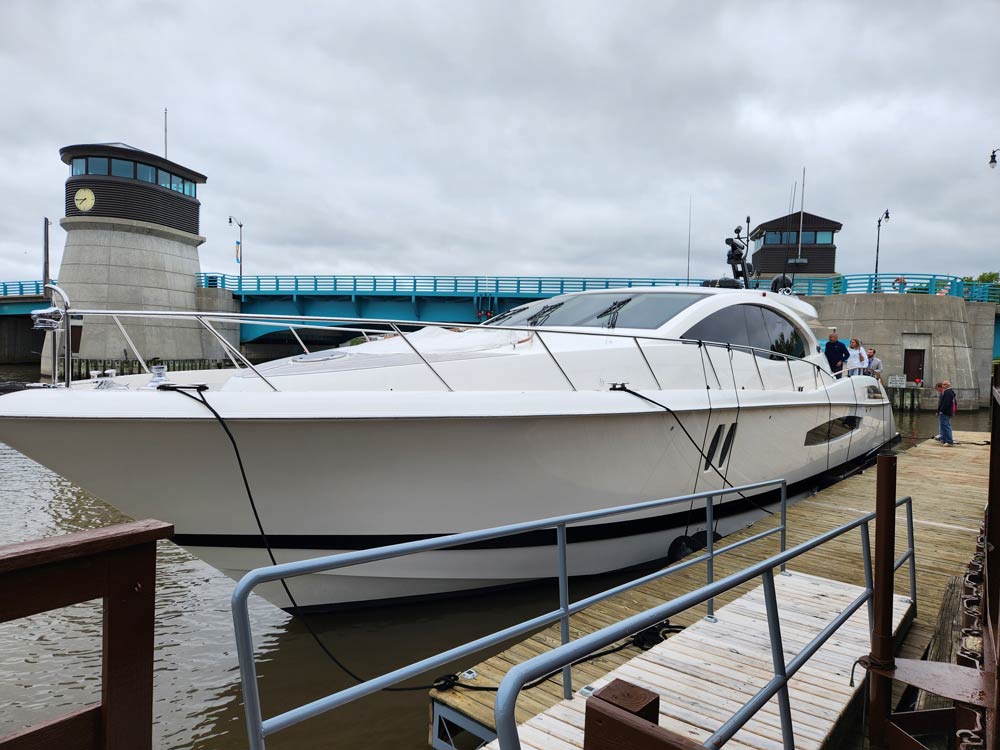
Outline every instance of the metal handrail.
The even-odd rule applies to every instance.
[[[597,329],[591,330],[554,327],[465,324],[436,321],[412,321],[388,319],[295,315],[275,315],[223,312],[127,310],[93,310],[73,309],[73,316],[78,319],[95,316],[109,316],[115,318],[166,318],[195,320],[204,326],[207,322],[234,323],[250,322],[265,327],[328,330],[332,325],[347,331],[386,333],[380,326],[391,329],[398,334],[447,391],[455,390],[427,358],[422,355],[402,328],[439,327],[437,328],[489,331],[508,331],[531,334],[538,337],[541,346],[572,390],[578,390],[552,350],[541,338],[541,334],[564,336],[587,336],[630,340],[639,348],[640,354],[654,381],[662,391],[659,380],[639,342],[646,341],[704,346],[727,350],[743,351],[767,358],[804,363],[813,369],[814,380],[817,376],[835,382],[835,375],[816,362],[758,347],[680,338],[617,332],[611,329]],[[279,390],[242,356],[236,355],[273,390]],[[758,368],[758,376],[764,388],[765,382]],[[228,351],[233,348],[226,343],[222,345]],[[139,357],[139,353],[132,344],[133,352]]]
[[[777,533],[783,551],[786,537],[787,482],[783,479],[774,479],[745,485],[560,516],[375,548],[274,565],[251,570],[236,584],[231,603],[249,741],[251,750],[264,750],[267,736],[330,710],[503,642],[560,621],[562,644],[569,643],[569,618],[592,604],[702,562],[711,562],[716,556]],[[556,529],[560,608],[462,645],[286,711],[268,719],[262,717],[256,672],[248,600],[253,590],[264,583],[494,539],[546,529]],[[776,486],[780,492],[780,525],[718,549],[711,546],[705,553],[574,602],[569,602],[567,526],[701,500],[705,501],[707,523],[711,523],[715,498],[763,489]],[[567,665],[563,670],[564,697],[572,696],[571,674]],[[713,581],[713,568],[708,565],[707,582]],[[712,539],[711,526],[706,537]]]
[[[794,750],[788,694],[788,682],[805,662],[863,605],[867,603],[871,622],[873,593],[871,556],[868,542],[870,522],[876,519],[874,511],[842,525],[724,578],[650,609],[516,665],[509,670],[499,685],[494,711],[496,728],[501,750],[520,750],[515,711],[518,695],[525,685],[644,629],[696,606],[758,577],[763,579],[770,643],[774,665],[774,676],[703,743],[706,748],[720,748],[761,708],[778,693],[784,750]],[[787,664],[779,649],[781,640],[772,571],[801,555],[860,526],[862,537],[862,555],[866,582],[865,590],[832,620]],[[911,497],[896,500],[895,507],[905,505],[907,509],[908,549],[895,564],[895,570],[908,559],[910,563],[910,602],[916,603],[915,565]]]

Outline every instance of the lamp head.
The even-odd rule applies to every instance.
[[[233,224],[233,217],[231,216],[229,216],[228,220],[228,224],[231,225]]]
[[[988,163],[990,168],[996,169],[997,165],[997,153],[1000,149],[994,149],[991,154],[990,159]]]
[[[886,209],[882,217],[885,222],[888,222],[890,218],[889,210],[887,209]]]

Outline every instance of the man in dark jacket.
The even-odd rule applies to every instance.
[[[937,408],[937,412],[939,420],[939,427],[940,439],[943,445],[948,446],[954,445],[951,423],[951,419],[957,410],[957,404],[956,395],[951,386],[949,381],[944,381],[938,385],[937,389],[940,395]]]
[[[825,355],[828,361],[831,370],[837,378],[841,378],[843,373],[844,366],[848,358],[849,354],[848,347],[838,340],[838,335],[836,331],[832,331],[825,346]]]

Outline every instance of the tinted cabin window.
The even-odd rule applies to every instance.
[[[82,158],[74,158],[72,161],[72,175],[74,176],[86,174],[86,157]]]
[[[702,294],[670,293],[632,293],[625,289],[619,294],[603,294],[566,295],[515,308],[493,319],[488,325],[587,327],[657,329],[683,309],[704,298]]]
[[[765,234],[765,238],[764,240],[765,244],[781,244],[781,233],[776,231],[767,231]]]
[[[815,244],[816,238],[816,233],[813,231],[802,231],[802,239],[801,241],[803,245],[810,244]]]
[[[171,175],[171,189],[178,192],[183,192],[183,178],[177,175]]]
[[[138,163],[137,165],[137,179],[150,183],[156,183],[156,172],[155,168],[149,165]]]
[[[833,232],[829,231],[820,231],[816,233],[816,244],[833,244]]]
[[[735,306],[725,308],[710,315],[695,325],[681,336],[686,339],[724,343],[745,347],[749,345],[746,320],[744,308],[749,306]]]
[[[170,173],[163,170],[158,170],[158,182],[159,186],[169,189],[171,184],[171,177]]]
[[[782,244],[796,244],[798,232],[782,232]]]
[[[188,196],[195,197],[195,183],[188,180],[184,180],[183,184],[184,188],[184,194]]]
[[[88,174],[103,175],[107,175],[109,170],[109,160],[105,157],[88,157]]]
[[[792,323],[785,317],[769,309],[760,308],[766,323],[769,341],[768,347],[773,352],[800,358],[804,358],[806,354],[804,341]]]
[[[769,357],[771,341],[763,313],[763,308],[755,305],[745,305],[741,306],[745,313],[749,345],[755,349],[755,354],[760,357]]]

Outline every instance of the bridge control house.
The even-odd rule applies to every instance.
[[[841,223],[806,212],[795,212],[791,214],[762,223],[752,230],[750,237],[753,247],[752,264],[765,277],[772,277],[783,273],[789,276],[793,274],[814,276],[835,275],[836,255],[835,234],[843,228]],[[801,214],[801,251],[799,240]]]
[[[65,185],[65,217],[59,221],[68,234],[58,279],[75,309],[180,310],[219,309],[219,300],[209,299],[210,291],[198,288],[200,234],[198,189],[207,177],[187,167],[122,143],[72,145],[60,149],[61,160],[70,168]],[[195,321],[171,321],[131,318],[121,321],[144,359],[201,360],[222,357],[221,349]],[[111,318],[89,318],[80,335],[74,334],[74,353],[82,360],[119,360],[131,358],[124,335]],[[47,374],[50,358],[47,353],[42,356],[42,371]]]

